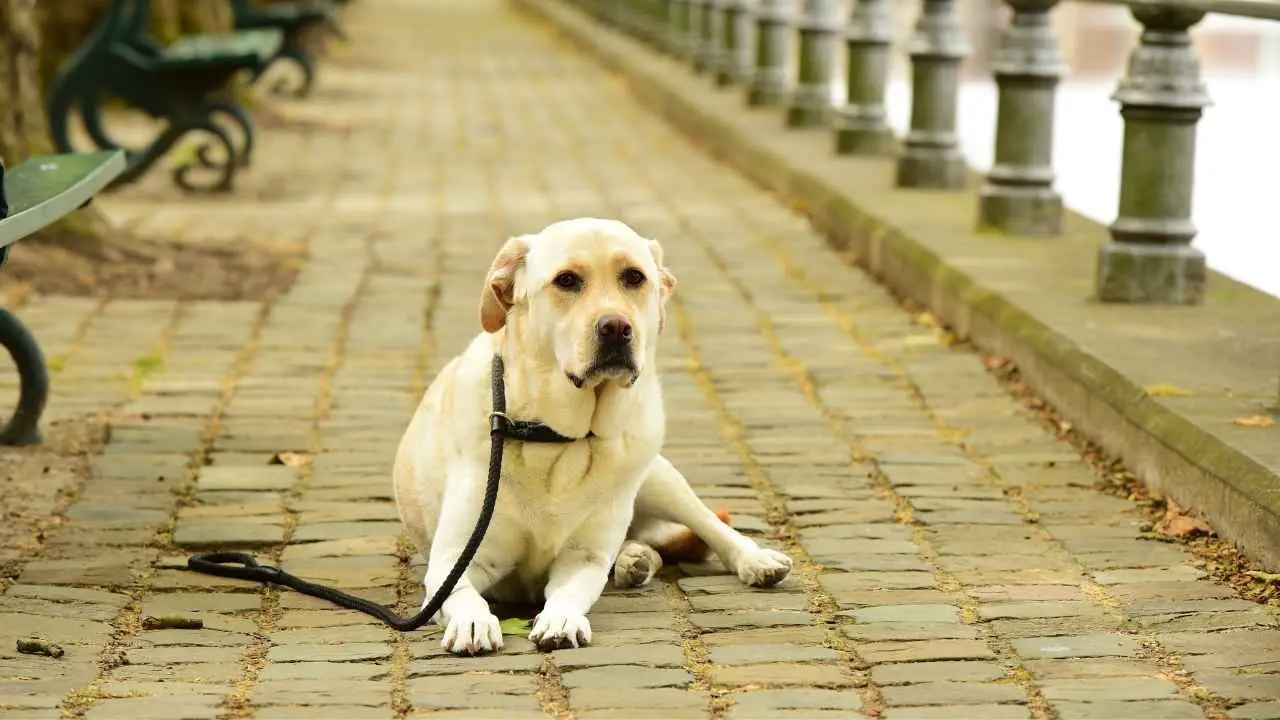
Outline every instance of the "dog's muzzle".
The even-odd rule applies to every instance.
[[[595,327],[596,344],[597,348],[595,356],[583,374],[567,373],[569,379],[577,388],[582,388],[589,379],[600,376],[617,377],[626,378],[628,387],[637,381],[639,371],[634,357],[633,344],[634,330],[629,321],[619,315],[605,315],[598,320]]]

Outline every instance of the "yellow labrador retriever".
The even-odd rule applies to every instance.
[[[399,446],[393,473],[399,514],[428,563],[424,583],[428,599],[439,588],[464,547],[479,514],[488,468],[493,357],[504,359],[508,418],[542,422],[567,440],[553,445],[507,441],[501,487],[492,523],[469,568],[435,619],[445,628],[442,646],[453,653],[474,654],[502,648],[502,630],[484,598],[510,602],[545,602],[529,637],[542,649],[589,644],[592,633],[586,616],[611,576],[620,587],[644,586],[661,567],[662,558],[712,552],[747,585],[766,588],[783,580],[792,568],[788,555],[760,547],[702,504],[680,472],[661,455],[665,420],[655,351],[675,277],[664,267],[662,247],[615,220],[580,218],[554,223],[537,234],[508,239],[492,263],[479,298],[482,332],[438,374],[425,394]]]

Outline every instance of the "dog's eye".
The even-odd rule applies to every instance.
[[[559,288],[568,291],[574,291],[580,289],[582,284],[582,279],[578,274],[568,271],[563,271],[555,276],[553,283]]]
[[[631,288],[637,288],[641,286],[646,282],[646,278],[643,272],[635,268],[627,268],[621,275],[621,280],[624,286]]]

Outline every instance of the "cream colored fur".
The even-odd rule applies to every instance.
[[[507,414],[514,419],[543,421],[562,435],[584,439],[568,444],[507,443],[499,497],[492,523],[476,557],[435,620],[445,627],[442,646],[455,653],[474,654],[502,648],[502,632],[485,599],[545,602],[529,637],[542,648],[588,645],[592,634],[587,615],[611,575],[618,586],[647,584],[662,564],[653,546],[674,531],[696,533],[745,584],[762,587],[779,583],[792,568],[789,556],[759,546],[718,519],[695,495],[685,478],[660,454],[666,423],[655,355],[667,300],[677,283],[663,264],[662,248],[619,221],[580,217],[556,223],[535,234],[510,239],[494,259],[480,295],[482,332],[434,378],[402,438],[393,471],[399,515],[428,562],[423,585],[429,599],[453,566],[477,520],[487,476],[492,357],[499,352],[506,361]],[[624,319],[631,326],[633,367],[589,371],[600,349],[596,323],[605,316]],[[581,280],[580,286],[566,290],[566,270]]]

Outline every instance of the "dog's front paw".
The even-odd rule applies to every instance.
[[[635,588],[645,586],[662,567],[662,560],[659,554],[652,548],[647,545],[635,542],[628,542],[622,549],[615,562],[613,570],[613,584],[619,588]]]
[[[465,614],[449,618],[441,645],[447,651],[461,655],[476,655],[494,651],[503,648],[503,637],[499,619],[487,610],[481,613]]]
[[[743,556],[737,564],[736,573],[742,582],[753,587],[770,587],[776,585],[787,577],[792,567],[792,561],[790,557],[780,552],[769,549],[758,549],[753,552]]]
[[[581,614],[563,613],[545,608],[537,617],[528,639],[540,649],[546,651],[570,647],[582,647],[591,643],[591,629],[587,618]]]

